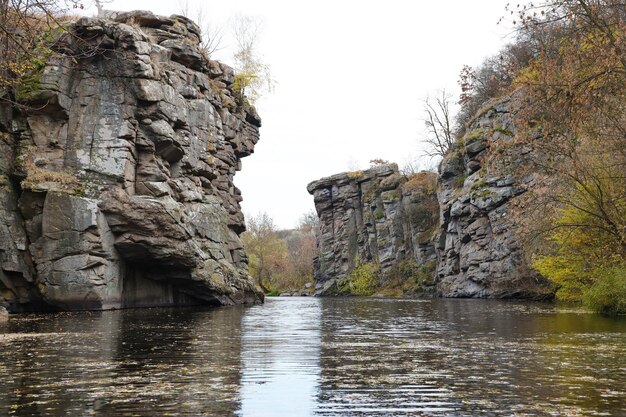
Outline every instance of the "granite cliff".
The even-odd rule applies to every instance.
[[[307,189],[314,197],[315,206],[320,219],[320,230],[318,238],[318,253],[314,270],[317,294],[333,294],[339,292],[342,281],[360,264],[371,263],[378,265],[381,274],[379,284],[384,286],[387,282],[398,278],[413,279],[417,277],[402,277],[413,272],[420,272],[421,268],[433,269],[435,257],[435,247],[431,239],[433,229],[438,223],[438,209],[436,197],[436,176],[432,173],[419,173],[408,177],[399,173],[397,164],[385,164],[363,171],[342,173],[310,183]],[[432,281],[418,283],[427,291]]]
[[[552,296],[553,290],[549,282],[531,268],[520,244],[524,233],[518,233],[523,219],[528,214],[521,201],[525,193],[535,185],[536,178],[531,174],[520,176],[513,166],[523,163],[525,149],[505,146],[515,138],[516,130],[510,110],[512,106],[511,98],[503,98],[487,105],[471,121],[465,134],[448,153],[441,163],[439,171],[438,199],[441,211],[441,225],[438,248],[437,289],[439,295],[446,297],[517,298],[545,299]]]
[[[514,175],[510,165],[520,163],[524,150],[503,146],[498,152],[493,146],[510,142],[516,133],[510,111],[510,98],[505,98],[490,104],[478,113],[468,127],[467,132],[446,155],[440,165],[438,177],[431,183],[405,177],[398,173],[395,164],[376,167],[366,171],[339,174],[310,183],[307,190],[312,194],[321,225],[321,232],[318,238],[318,257],[315,268],[317,294],[332,294],[340,282],[364,261],[379,264],[382,272],[381,285],[392,268],[400,268],[403,261],[409,260],[417,264],[404,279],[415,279],[415,273],[431,275],[419,278],[427,293],[444,297],[523,298],[542,299],[552,297],[552,286],[531,268],[522,250],[519,233],[520,219],[525,216],[524,209],[519,207],[520,198],[534,185],[535,177]],[[426,187],[434,187],[438,192],[430,194]],[[439,225],[432,228],[432,221]],[[412,183],[421,185],[406,187]]]
[[[141,306],[252,303],[263,299],[248,273],[247,260],[239,235],[246,228],[239,204],[242,195],[232,182],[242,158],[252,153],[259,136],[260,118],[234,88],[234,74],[231,68],[207,58],[199,47],[200,31],[196,24],[181,16],[161,17],[148,12],[133,12],[110,15],[107,19],[81,18],[54,42],[54,48],[62,53],[50,58],[32,86],[20,92],[21,106],[2,104],[0,110],[0,304],[13,311],[44,310],[103,309]]]

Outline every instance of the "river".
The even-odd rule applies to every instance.
[[[626,416],[626,318],[609,318],[545,304],[483,300],[395,300],[352,298],[302,298],[269,298],[263,306],[204,309],[148,309],[13,316],[8,323],[0,323],[0,416],[272,416]]]

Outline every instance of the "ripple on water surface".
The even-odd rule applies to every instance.
[[[480,300],[388,300],[366,299],[270,298],[264,306],[211,309],[157,309],[17,316],[0,326],[0,416],[19,416],[481,416],[625,416],[626,405],[626,318],[607,318],[577,311],[564,311],[548,305]]]

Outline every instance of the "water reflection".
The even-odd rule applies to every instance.
[[[612,319],[574,311],[564,311],[548,305],[480,300],[410,300],[271,298],[262,306],[200,310],[186,309],[159,309],[20,316],[0,325],[0,416],[303,416],[623,416],[626,405],[626,318]]]
[[[156,309],[93,313],[78,313],[19,317],[11,320],[9,325],[0,329],[0,343],[2,351],[0,358],[0,415],[33,416],[79,416],[232,415],[241,407],[238,392],[241,369],[241,308],[202,311]]]
[[[560,313],[545,305],[477,300],[398,301],[378,300],[333,300],[323,308],[320,407],[318,414],[329,416],[366,415],[535,416],[566,415],[578,416],[601,415],[622,416],[625,409],[626,373],[626,321],[579,313]]]
[[[316,395],[319,389],[320,358],[320,322],[321,308],[319,299],[307,298],[295,299],[269,299],[265,306],[256,306],[244,317],[243,324],[244,331],[242,345],[243,370],[241,395],[243,416],[275,417],[282,416],[303,416],[312,415],[316,402]]]

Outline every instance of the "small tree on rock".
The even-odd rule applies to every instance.
[[[443,157],[453,145],[454,141],[450,103],[451,96],[443,89],[438,97],[433,100],[428,96],[424,101],[424,109],[426,116],[424,120],[427,131],[427,134],[423,141],[427,146],[424,154],[431,157]]]

